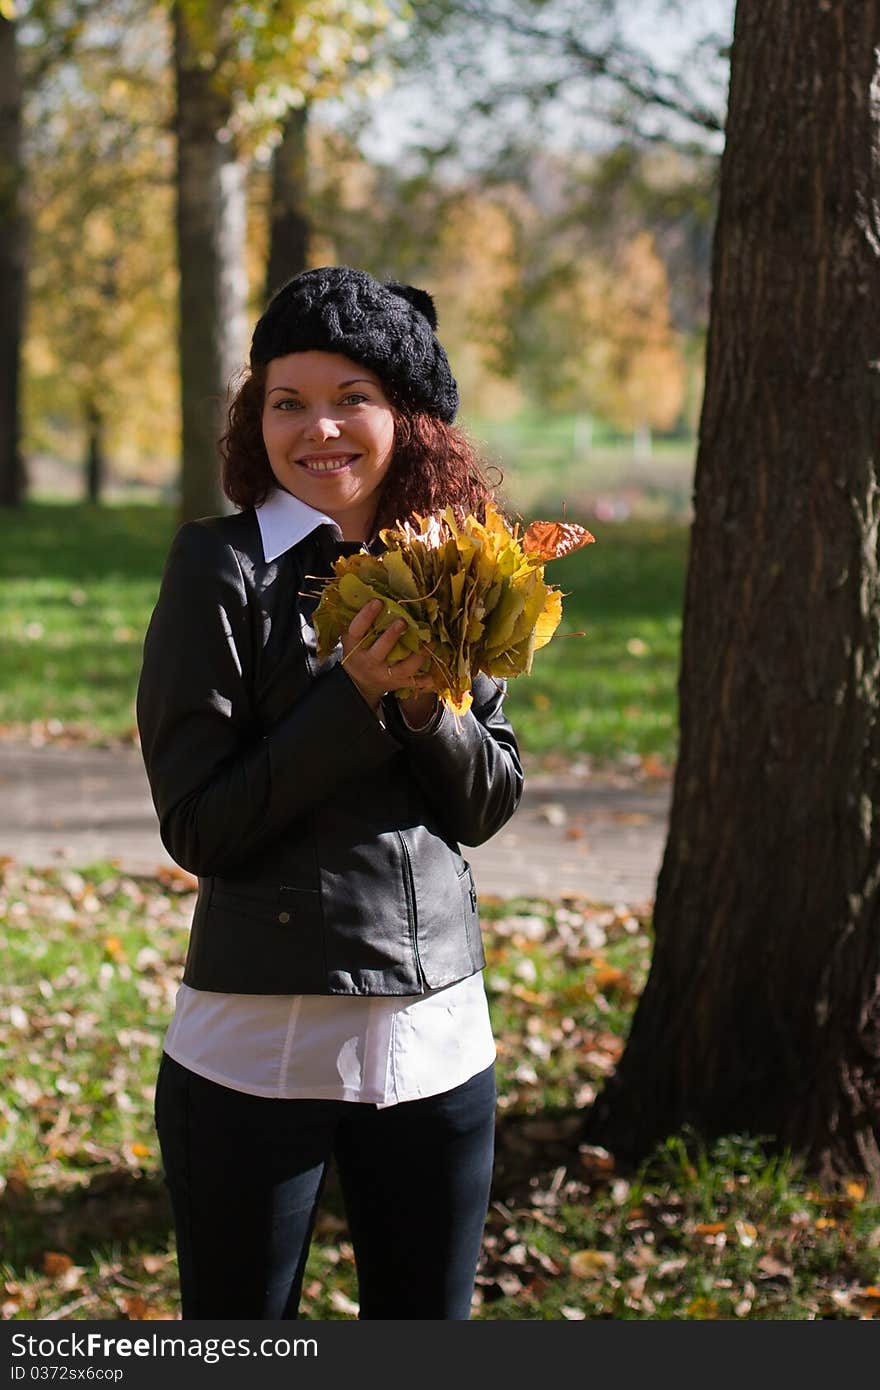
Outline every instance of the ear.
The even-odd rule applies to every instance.
[[[428,292],[416,287],[393,281],[385,283],[385,288],[394,294],[410,302],[426,318],[432,329],[436,331],[438,320],[435,305],[432,297]]]

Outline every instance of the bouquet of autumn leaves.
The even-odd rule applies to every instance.
[[[369,644],[397,618],[408,624],[389,654],[389,661],[398,661],[423,647],[438,697],[457,716],[470,709],[472,679],[479,671],[496,678],[510,678],[530,671],[534,652],[550,641],[562,618],[562,592],[543,581],[543,564],[595,539],[585,528],[566,523],[534,522],[520,538],[518,525],[512,530],[492,505],[487,503],[483,522],[470,515],[460,523],[449,506],[439,515],[415,518],[417,526],[405,524],[379,532],[386,549],[379,557],[364,551],[334,561],[334,578],[326,583],[313,616],[319,660],[330,654],[356,614],[367,602],[380,598],[384,607],[364,642]]]

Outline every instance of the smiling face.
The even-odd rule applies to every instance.
[[[394,440],[394,416],[376,373],[343,355],[314,350],[292,353],[268,362],[261,427],[271,469],[280,487],[333,518],[339,525],[345,540],[367,539],[378,504],[380,489],[391,463]]]

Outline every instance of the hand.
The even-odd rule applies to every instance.
[[[372,600],[363,607],[352,621],[342,639],[344,669],[356,685],[363,697],[374,711],[378,712],[381,697],[387,692],[408,687],[424,691],[433,687],[430,676],[417,674],[425,663],[426,653],[421,649],[401,660],[389,664],[388,655],[407,626],[403,620],[395,620],[369,647],[361,644],[383,608],[381,600]]]

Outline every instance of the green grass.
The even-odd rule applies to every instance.
[[[34,720],[52,734],[72,733],[93,742],[134,738],[134,700],[143,640],[175,522],[170,507],[30,503],[18,512],[0,514],[0,662],[5,675],[0,697],[0,731],[24,733]],[[669,763],[674,758],[676,735],[676,682],[687,530],[683,522],[638,520],[604,523],[588,521],[598,543],[547,566],[546,578],[564,591],[563,624],[551,644],[536,655],[532,674],[511,682],[508,709],[525,752],[538,757],[553,753],[612,761],[654,755]]]
[[[512,506],[534,515],[560,516],[563,508],[569,516],[584,512],[602,497],[622,499],[631,514],[642,519],[684,519],[690,510],[696,447],[695,439],[654,437],[649,458],[636,456],[631,437],[614,432],[596,421],[591,442],[585,437],[584,422],[569,414],[551,414],[524,411],[513,419],[495,420],[472,417],[462,422],[488,461],[500,467],[504,476],[502,491]]]
[[[162,562],[173,530],[171,509],[138,506],[101,508],[88,505],[36,504],[0,514],[0,659],[5,677],[0,695],[0,725],[19,729],[34,720],[65,725],[95,742],[133,737],[135,692],[145,626],[156,597]]]
[[[601,761],[653,754],[668,763],[674,759],[677,736],[676,695],[687,534],[683,524],[639,521],[601,524],[589,522],[597,542],[546,566],[546,579],[564,589],[563,621],[556,638],[536,655],[531,674],[510,683],[507,710],[526,750],[537,755],[558,752],[572,758],[584,754]]]
[[[731,1134],[707,1149],[692,1132],[669,1136],[635,1172],[616,1169],[613,1155],[578,1144],[579,1120],[620,1056],[652,948],[650,921],[571,897],[560,902],[491,899],[482,904],[487,950],[486,980],[498,1050],[499,1114],[496,1165],[474,1309],[476,1319],[857,1319],[879,1313],[880,1204],[868,1200],[858,1179],[821,1193],[791,1156],[769,1157],[758,1140]],[[7,1079],[0,1100],[0,1304],[7,1319],[175,1318],[178,1314],[175,1247],[152,1118],[153,1090],[162,1037],[173,1007],[194,898],[191,877],[175,869],[156,877],[126,875],[110,862],[84,870],[34,870],[6,861],[0,874],[0,940],[5,968],[0,994],[0,1047]],[[357,1296],[353,1254],[336,1183],[330,1175],[309,1259],[302,1312],[307,1319],[352,1318]]]

